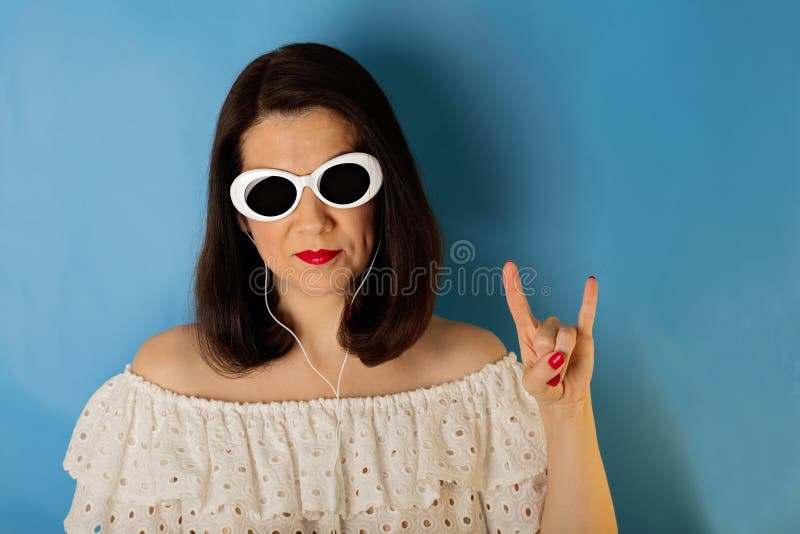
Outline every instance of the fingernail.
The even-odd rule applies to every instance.
[[[551,356],[548,361],[549,365],[554,369],[558,369],[564,362],[564,354],[561,352],[557,352]]]
[[[548,382],[549,385],[554,386],[558,385],[559,381],[560,382],[561,374],[557,375],[550,380]]]
[[[591,276],[589,278],[595,279],[597,278],[593,275],[589,275]]]

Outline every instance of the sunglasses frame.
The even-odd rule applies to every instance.
[[[236,209],[247,218],[259,221],[269,222],[282,219],[290,215],[296,208],[300,201],[304,187],[310,187],[319,200],[332,207],[346,209],[357,207],[369,201],[377,194],[381,187],[383,179],[382,170],[376,157],[363,152],[352,152],[337,156],[325,162],[315,169],[311,174],[299,176],[283,169],[252,169],[244,172],[236,177],[230,187],[230,197]],[[357,164],[366,169],[371,180],[367,190],[362,197],[350,204],[338,204],[325,199],[319,189],[319,181],[325,171],[332,167],[344,163],[352,163]],[[287,179],[296,187],[296,197],[291,207],[285,212],[276,216],[264,216],[253,211],[246,203],[246,196],[261,180],[273,176],[278,176]]]

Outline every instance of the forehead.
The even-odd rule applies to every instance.
[[[306,111],[299,115],[273,115],[263,118],[243,134],[240,145],[242,154],[242,171],[258,168],[275,168],[285,170],[299,175],[308,174],[324,162],[338,155],[352,151],[357,138],[357,133],[354,127],[338,115],[325,109],[318,108]]]

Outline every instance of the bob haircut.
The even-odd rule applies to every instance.
[[[355,128],[358,140],[354,149],[377,157],[384,175],[381,190],[370,202],[375,202],[375,241],[382,240],[373,268],[351,306],[352,296],[367,269],[351,278],[344,292],[345,305],[336,340],[370,368],[398,357],[423,335],[432,317],[435,300],[435,273],[442,262],[441,231],[427,199],[413,156],[387,97],[367,70],[346,53],[322,43],[289,43],[251,61],[237,77],[222,106],[217,122],[210,162],[205,236],[194,272],[194,336],[204,360],[220,374],[242,375],[286,354],[296,342],[293,336],[273,319],[266,310],[263,291],[267,291],[271,311],[294,332],[293,320],[278,313],[278,292],[270,290],[276,277],[269,269],[264,273],[264,262],[245,233],[228,193],[234,178],[242,172],[241,135],[259,121],[274,114],[294,116],[319,106],[334,112]],[[381,279],[373,273],[389,271],[395,291],[385,292],[377,287]],[[252,283],[255,272],[262,272],[263,289],[255,290]]]

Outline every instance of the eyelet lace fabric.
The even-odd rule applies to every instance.
[[[131,372],[130,363],[93,393],[77,420],[63,463],[64,468],[76,481],[76,490],[63,526],[69,534],[90,532],[227,534],[286,533],[438,533],[443,532],[538,533],[546,489],[546,441],[538,404],[521,383],[522,367],[513,351],[458,380],[425,388],[374,397],[345,397],[341,399],[341,443],[336,452],[336,399],[244,403],[200,398],[169,391]],[[333,473],[334,453],[340,455],[340,464]],[[338,476],[341,489],[334,503]]]

